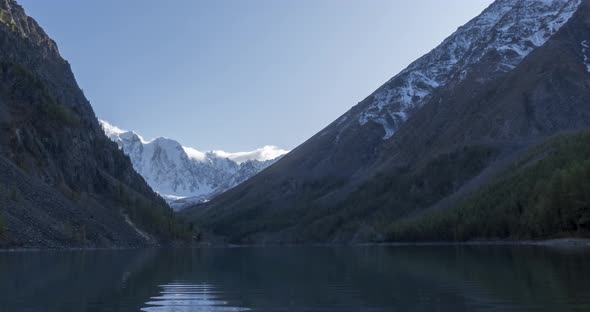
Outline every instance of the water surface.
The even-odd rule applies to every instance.
[[[217,311],[440,311],[590,311],[590,251],[581,249],[560,250],[543,247],[521,246],[411,246],[405,247],[291,247],[149,250],[0,252],[0,311],[146,311],[150,312]]]

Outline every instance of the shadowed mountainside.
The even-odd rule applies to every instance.
[[[125,246],[144,246],[190,237],[189,229],[174,220],[172,212],[163,200],[153,192],[145,182],[133,169],[129,159],[104,134],[89,103],[78,86],[68,63],[60,55],[56,45],[33,19],[13,0],[0,0],[0,208],[0,246],[17,247],[61,247],[84,246],[102,247]]]
[[[383,241],[393,238],[388,234],[392,223],[431,211],[452,209],[468,195],[486,185],[534,146],[557,133],[587,128],[590,124],[590,76],[586,65],[590,9],[590,1],[572,1],[498,0],[476,18],[461,28],[433,51],[414,63],[336,121],[259,175],[205,205],[194,207],[186,212],[185,217],[228,237],[232,242],[318,242]],[[388,113],[403,107],[403,117],[392,124],[373,116],[379,105],[387,107],[380,112]],[[357,117],[372,116],[374,122],[356,123]]]

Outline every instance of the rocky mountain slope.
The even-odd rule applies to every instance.
[[[490,184],[482,188],[458,203],[454,209],[431,209],[413,217],[393,222],[386,231],[386,239],[393,241],[419,241],[489,239],[504,239],[508,238],[529,240],[535,238],[585,236],[590,232],[590,132],[586,130],[578,133],[561,134],[551,138],[545,143],[534,147],[529,152],[492,180]]]
[[[173,209],[179,210],[188,205],[200,202],[205,202],[247,180],[272,164],[288,151],[272,146],[266,146],[251,152],[230,153],[218,151],[201,152],[195,149],[183,146],[177,141],[161,137],[147,141],[133,131],[126,131],[101,120],[100,123],[108,137],[116,143],[123,152],[129,156],[135,169],[153,189],[166,199]]]
[[[479,189],[525,154],[528,149],[558,132],[582,129],[590,126],[590,77],[588,71],[587,40],[590,0],[497,0],[479,16],[460,28],[439,46],[412,64],[322,131],[294,150],[266,171],[208,203],[188,210],[184,215],[237,242],[375,241],[383,241],[391,223],[434,211],[451,209],[468,195]]]
[[[61,247],[84,246],[100,247],[152,245],[191,236],[188,229],[175,221],[171,211],[162,198],[157,195],[134,170],[128,158],[104,134],[89,103],[78,86],[68,63],[60,55],[56,45],[36,22],[13,0],[0,0],[0,229],[0,246],[19,247]]]

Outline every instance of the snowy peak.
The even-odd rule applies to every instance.
[[[147,143],[143,138],[134,132],[130,131],[124,130],[113,125],[112,125],[106,121],[99,119],[99,122],[105,133],[111,140],[117,143],[122,142],[128,142]]]
[[[177,150],[181,148],[189,159],[199,161],[207,161],[213,158],[227,158],[239,164],[252,160],[262,162],[275,159],[289,152],[289,151],[270,144],[252,151],[242,152],[228,152],[221,150],[214,150],[206,152],[202,152],[191,147],[182,146],[176,141],[163,137],[159,137],[149,141],[145,140],[143,137],[132,131],[125,130],[115,126],[104,120],[99,121],[106,135],[112,140],[116,142],[123,141],[139,141],[143,144],[151,144],[161,146],[167,145],[168,148]]]
[[[262,162],[275,159],[287,153],[287,150],[281,149],[275,146],[268,145],[261,148],[259,148],[253,151],[247,152],[228,153],[223,151],[213,151],[213,153],[219,157],[231,159],[232,160],[239,164],[250,161],[258,161]]]
[[[119,128],[113,125],[112,125],[106,121],[102,120],[99,119],[99,123],[100,123],[105,133],[108,137],[111,137],[119,135],[126,132],[128,131]]]
[[[189,158],[190,159],[196,161],[206,161],[207,157],[206,153],[201,152],[193,148],[184,146],[182,147],[184,151]]]
[[[575,12],[580,4],[581,0],[497,0],[477,17],[460,28],[435,49],[413,63],[406,69],[386,83],[371,95],[372,100],[362,108],[356,119],[361,126],[371,122],[382,125],[385,133],[383,138],[388,139],[394,134],[398,127],[410,117],[414,109],[421,107],[433,90],[451,83],[455,80],[464,80],[473,68],[487,58],[493,59],[493,67],[488,69],[490,76],[511,71],[530,53],[536,48],[541,46],[565,24]],[[345,115],[341,120],[342,124],[349,116]]]
[[[120,147],[130,158],[134,168],[146,181],[152,188],[171,203],[186,198],[196,198],[200,201],[207,200],[245,181],[270,165],[288,151],[272,146],[267,146],[248,152],[230,153],[218,150],[214,151],[202,152],[194,148],[183,146],[177,141],[162,137],[147,141],[135,132],[121,129],[103,120],[99,120],[106,135]],[[178,209],[178,204],[173,206]]]

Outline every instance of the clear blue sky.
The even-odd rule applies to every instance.
[[[134,130],[146,137],[164,136],[201,150],[220,149],[231,151],[250,150],[265,145],[276,145],[283,148],[292,149],[320,130],[361,100],[415,59],[433,48],[454,31],[489,5],[491,0],[292,0],[108,0],[92,1],[70,0],[19,0],[29,15],[33,16],[58,44],[62,54],[71,64],[78,81],[98,116],[122,128]]]

